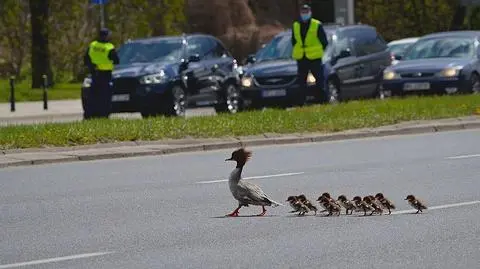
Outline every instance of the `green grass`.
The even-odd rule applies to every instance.
[[[75,83],[60,83],[51,88],[48,89],[48,96],[49,100],[80,99],[80,94],[81,84]],[[31,89],[31,83],[27,80],[20,82],[15,83],[15,98],[16,102],[31,101],[41,101],[43,97],[43,93],[42,89]],[[10,102],[10,84],[8,79],[6,80],[0,80],[0,103]]]
[[[0,147],[4,149],[15,148],[79,145],[120,141],[157,140],[169,138],[177,139],[187,137],[205,138],[256,135],[264,133],[325,132],[335,132],[350,129],[379,126],[397,123],[401,121],[432,119],[472,115],[480,104],[480,95],[469,95],[466,96],[416,97],[383,101],[374,100],[349,102],[337,105],[311,106],[288,111],[270,109],[263,111],[256,111],[240,113],[236,115],[224,115],[188,118],[168,118],[162,117],[136,120],[108,119],[84,122],[18,126],[11,126],[0,128]]]

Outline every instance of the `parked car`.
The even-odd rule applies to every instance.
[[[392,64],[396,64],[401,59],[408,47],[415,43],[419,38],[417,37],[412,37],[408,38],[405,38],[397,40],[392,41],[387,44],[388,48],[392,55],[392,60],[393,60]]]
[[[214,106],[217,112],[227,112],[234,113],[238,111],[239,97],[239,77],[237,71],[238,66],[237,62],[218,39],[209,35],[194,34],[190,35],[151,38],[132,40],[125,43],[118,49],[120,64],[116,66],[113,72],[113,80],[112,113],[133,112],[140,112],[143,117],[159,115],[181,116],[185,114],[185,109],[189,107]],[[88,76],[84,81],[82,88],[82,102],[87,103],[86,92],[90,90],[91,80]]]
[[[479,92],[480,86],[480,53],[479,49],[480,35],[480,31],[454,31],[450,32],[445,32],[429,34],[421,38],[405,52],[404,56],[398,64],[389,67],[384,71],[382,87],[384,92],[394,95],[403,95],[411,93],[422,93],[451,94],[459,92],[466,93]]]
[[[347,26],[335,25],[326,25],[325,28],[330,44],[325,51],[323,59],[325,74],[324,84],[330,93],[330,102],[336,102],[353,98],[370,97],[383,97],[379,87],[384,69],[391,64],[390,52],[387,51],[387,44],[374,27],[367,25],[351,25]],[[255,55],[251,55],[248,60],[249,64],[244,67],[244,72],[241,82],[241,95],[245,105],[254,107],[265,106],[285,106],[294,105],[300,89],[296,80],[297,68],[296,62],[291,56],[292,47],[291,42],[291,29],[278,34],[263,48]],[[307,99],[314,102],[321,100],[320,90],[315,87],[315,78],[309,73],[307,80]]]

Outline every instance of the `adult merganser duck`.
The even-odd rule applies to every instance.
[[[275,207],[280,205],[284,206],[283,205],[269,198],[263,191],[260,187],[250,182],[242,180],[242,175],[243,168],[246,163],[251,157],[251,152],[244,149],[244,147],[234,151],[229,159],[224,160],[227,161],[236,161],[237,164],[235,169],[231,173],[229,179],[229,187],[231,192],[233,196],[239,203],[238,207],[231,213],[226,216],[237,217],[242,206],[247,207],[250,205],[262,206],[262,212],[257,216],[264,216],[266,212],[265,206],[270,206]]]

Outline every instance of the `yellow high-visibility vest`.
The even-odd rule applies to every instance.
[[[108,56],[110,51],[114,49],[114,45],[111,43],[106,42],[106,43],[96,41],[92,41],[94,42],[91,42],[89,48],[89,52],[88,54],[93,64],[97,65],[97,70],[104,71],[110,71],[114,69],[114,65],[112,60],[110,60]]]
[[[324,49],[317,35],[318,29],[322,23],[320,21],[315,19],[311,19],[311,22],[306,34],[305,41],[304,43],[301,37],[301,28],[299,22],[294,22],[293,27],[293,32],[296,42],[293,48],[292,53],[292,57],[297,60],[302,59],[304,55],[308,59],[312,60],[319,59],[323,57]]]

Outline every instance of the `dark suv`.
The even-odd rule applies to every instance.
[[[330,94],[330,102],[336,102],[348,99],[383,96],[379,86],[382,78],[382,71],[391,64],[391,56],[387,49],[387,44],[373,26],[364,25],[351,25],[347,26],[335,25],[324,25],[329,43],[323,58],[325,81],[321,84],[327,87]],[[241,93],[244,105],[253,107],[277,105],[294,105],[300,89],[296,81],[297,67],[296,62],[291,56],[292,47],[291,42],[291,31],[288,30],[277,35],[264,47],[255,54],[248,57],[247,65],[243,67],[244,73],[241,82]],[[310,73],[307,78],[307,100],[318,102],[322,99],[321,90],[315,87],[315,78]]]
[[[113,71],[113,80],[112,113],[131,112],[141,112],[142,117],[160,115],[183,116],[187,107],[214,106],[217,112],[227,112],[234,113],[238,111],[239,97],[238,85],[239,79],[237,62],[225,48],[219,40],[212,36],[196,34],[188,35],[131,40],[123,44],[118,51],[120,62]],[[91,80],[88,76],[84,81],[82,88],[82,101],[84,105],[88,101],[85,92],[90,90]]]

